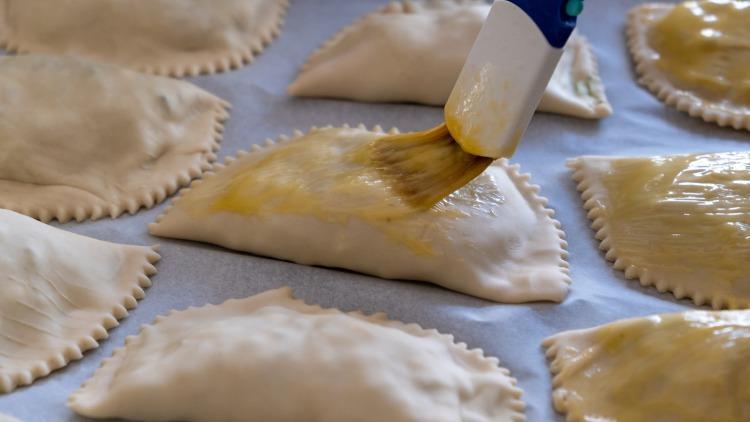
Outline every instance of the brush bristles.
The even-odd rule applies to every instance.
[[[413,206],[424,210],[431,207],[478,176],[492,163],[492,159],[466,153],[452,137],[446,126],[443,124],[427,131],[401,134],[381,138],[374,142],[372,158],[374,164],[397,194],[401,196]]]

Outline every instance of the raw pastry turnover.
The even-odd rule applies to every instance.
[[[507,369],[499,367],[497,358],[485,357],[480,349],[469,350],[464,343],[455,344],[452,336],[390,320],[383,313],[369,316],[313,306],[292,298],[291,289],[281,288],[243,299],[172,313],[143,328],[138,336],[126,338],[125,348],[116,350],[84,385],[69,398],[69,406],[78,414],[89,417],[113,417],[149,421],[172,420],[209,421],[299,421],[303,420],[336,421],[520,421],[524,419],[521,391]]]
[[[750,153],[746,152],[627,158],[617,157],[580,157],[570,162],[594,229],[608,260],[613,261],[616,269],[624,270],[627,278],[638,278],[643,286],[654,286],[660,291],[671,291],[677,298],[690,297],[698,305],[707,303],[716,308],[750,308],[750,182]]]
[[[387,6],[362,18],[340,32],[312,54],[289,89],[291,95],[341,98],[362,101],[389,102],[412,102],[433,105],[445,104],[474,41],[489,12],[490,5],[482,0],[429,0],[419,1],[392,2]],[[570,39],[564,53],[541,101],[538,110],[587,118],[603,118],[613,113],[599,77],[595,58],[587,41],[575,33]]]
[[[242,153],[215,174],[208,174],[183,192],[149,229],[154,235],[214,243],[229,248],[306,264],[345,268],[386,278],[427,281],[471,295],[499,302],[561,301],[567,292],[569,282],[564,236],[559,223],[552,219],[553,211],[545,208],[546,199],[537,196],[540,187],[528,184],[529,176],[518,172],[518,166],[501,159],[477,179],[427,211],[418,211],[395,194],[370,162],[372,142],[386,135],[377,127],[371,131],[361,126],[356,128],[314,128],[307,134],[297,133],[295,137],[249,153]]]
[[[740,422],[750,420],[750,311],[725,311],[719,312],[694,311],[684,313],[660,315],[619,321],[595,328],[564,332],[544,340],[553,375],[553,399],[555,408],[560,412],[567,413],[567,421],[666,421],[699,422],[707,421]]]
[[[96,341],[107,337],[107,330],[118,325],[117,319],[123,319],[144,295],[143,289],[151,284],[148,277],[156,272],[153,264],[160,259],[154,248],[114,244],[85,237],[60,230],[8,210],[0,210],[0,320],[0,393],[7,393],[19,386],[27,385],[74,360],[82,359],[82,352],[99,346]]]
[[[0,105],[0,190],[0,207],[14,210],[46,222],[54,218],[64,223],[74,217],[78,222],[87,218],[97,219],[105,215],[116,217],[126,211],[134,214],[141,207],[150,208],[209,168],[220,139],[228,103],[186,82],[142,74],[108,65],[102,65],[76,58],[60,56],[31,55],[0,58],[0,98],[14,99]]]
[[[672,4],[646,4],[635,7],[630,13],[627,33],[629,46],[640,78],[639,82],[644,85],[665,103],[691,115],[722,126],[750,130],[750,23],[750,5],[745,1],[722,0],[701,0]]]
[[[12,52],[27,53],[69,54],[127,67],[148,73],[180,77],[186,75],[227,71],[249,63],[280,31],[288,0],[161,0],[139,1],[101,0],[78,0],[62,3],[56,0],[0,0],[0,46]]]

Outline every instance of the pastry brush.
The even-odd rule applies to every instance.
[[[583,9],[583,0],[496,0],[470,52],[458,79],[444,108],[444,123],[430,130],[394,135],[378,139],[372,145],[372,161],[394,191],[416,208],[429,208],[482,173],[496,158],[512,156],[524,133],[561,56],[564,45],[575,27],[577,17]]]

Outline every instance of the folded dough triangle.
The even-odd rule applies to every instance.
[[[152,264],[160,259],[154,248],[113,244],[62,231],[11,211],[0,209],[0,393],[7,393],[19,386],[27,385],[74,360],[82,359],[82,352],[99,346],[96,341],[107,337],[107,330],[118,325],[117,321],[128,315],[127,309],[134,308],[144,295],[143,288],[150,286],[149,276],[157,272]]]
[[[69,406],[80,415],[91,417],[115,417],[142,420],[241,421],[299,421],[303,420],[336,421],[524,421],[521,391],[507,369],[499,367],[497,358],[485,357],[480,349],[468,350],[464,343],[455,344],[452,336],[390,320],[383,314],[343,313],[335,309],[325,309],[293,299],[289,288],[281,288],[247,298],[172,313],[143,328],[138,336],[128,337],[124,348],[116,350],[81,388],[69,397]]]
[[[690,297],[697,306],[706,303],[716,308],[750,308],[750,184],[750,152],[678,155],[649,157],[580,157],[569,161],[594,229],[608,260],[613,261],[615,269],[624,270],[626,278],[637,278],[643,286],[655,286],[661,292],[670,290],[677,298]]]
[[[627,28],[628,45],[639,77],[638,82],[667,104],[694,117],[732,128],[750,130],[750,44],[747,40],[750,36],[750,11],[744,3],[739,1],[703,1],[684,1],[678,4],[654,3],[639,5],[630,10]]]
[[[659,315],[623,320],[590,329],[563,332],[545,340],[543,344],[551,361],[550,368],[553,374],[553,397],[555,409],[567,415],[566,421],[669,421],[692,422],[714,421],[739,422],[750,420],[750,311],[730,311],[716,312],[694,311],[684,313]]]
[[[280,31],[288,0],[162,0],[140,1],[102,0],[79,0],[63,2],[46,0],[0,0],[0,47],[16,53],[69,54],[127,67],[143,72],[177,77],[227,71],[249,63]]]
[[[382,277],[426,281],[468,294],[498,302],[561,301],[567,292],[569,282],[564,236],[550,209],[545,208],[546,199],[537,196],[540,187],[528,184],[529,176],[518,172],[518,166],[500,160],[476,180],[427,211],[416,211],[391,191],[374,168],[366,163],[372,141],[386,135],[377,127],[371,131],[362,126],[355,128],[314,128],[307,134],[297,133],[295,137],[239,156],[185,190],[149,228],[153,235],[208,242],[230,248],[292,261],[303,264],[345,268]]]
[[[385,102],[412,102],[433,105],[444,105],[491,6],[483,0],[430,0],[394,2],[373,13],[366,15],[334,36],[308,58],[296,80],[289,86],[289,93],[296,96],[341,98],[362,101]],[[540,103],[538,110],[587,118],[602,118],[612,114],[612,109],[606,98],[595,58],[587,41],[575,33],[569,41],[561,60]]]
[[[114,218],[126,211],[134,213],[141,207],[150,208],[210,167],[226,119],[228,103],[191,84],[162,77],[150,76],[108,65],[103,65],[72,57],[32,55],[0,58],[0,98],[13,98],[12,103],[0,107],[0,185],[0,207],[14,210],[46,222],[54,218],[60,221],[94,219],[107,215]]]

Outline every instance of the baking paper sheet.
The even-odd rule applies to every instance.
[[[518,162],[542,188],[568,236],[573,285],[565,302],[512,305],[492,303],[426,284],[384,280],[349,272],[304,266],[225,250],[208,245],[157,238],[147,235],[147,226],[166,206],[113,220],[60,225],[66,230],[109,241],[145,245],[160,244],[163,258],[146,297],[98,349],[47,377],[0,398],[0,410],[25,421],[81,421],[65,405],[67,396],[92,374],[104,358],[123,345],[125,336],[136,334],[140,326],[171,310],[247,296],[285,285],[293,287],[295,295],[309,302],[344,310],[385,311],[392,318],[449,333],[472,347],[480,347],[510,369],[523,389],[528,421],[563,421],[552,409],[550,377],[540,341],[559,331],[588,327],[622,318],[695,308],[692,304],[624,279],[622,272],[613,270],[600,252],[564,160],[582,154],[631,155],[746,150],[750,134],[708,124],[666,107],[637,84],[625,45],[624,28],[627,11],[637,1],[603,0],[587,2],[578,28],[592,43],[615,115],[599,122],[537,113],[513,161]],[[411,105],[387,105],[316,99],[295,99],[285,96],[285,89],[310,52],[345,25],[380,6],[385,0],[293,0],[281,35],[251,65],[229,73],[190,79],[195,83],[231,102],[233,107],[220,154],[222,158],[252,144],[313,125],[360,123],[411,130],[426,129],[437,123],[442,115],[440,108]],[[309,247],[324,247],[322,242]]]

